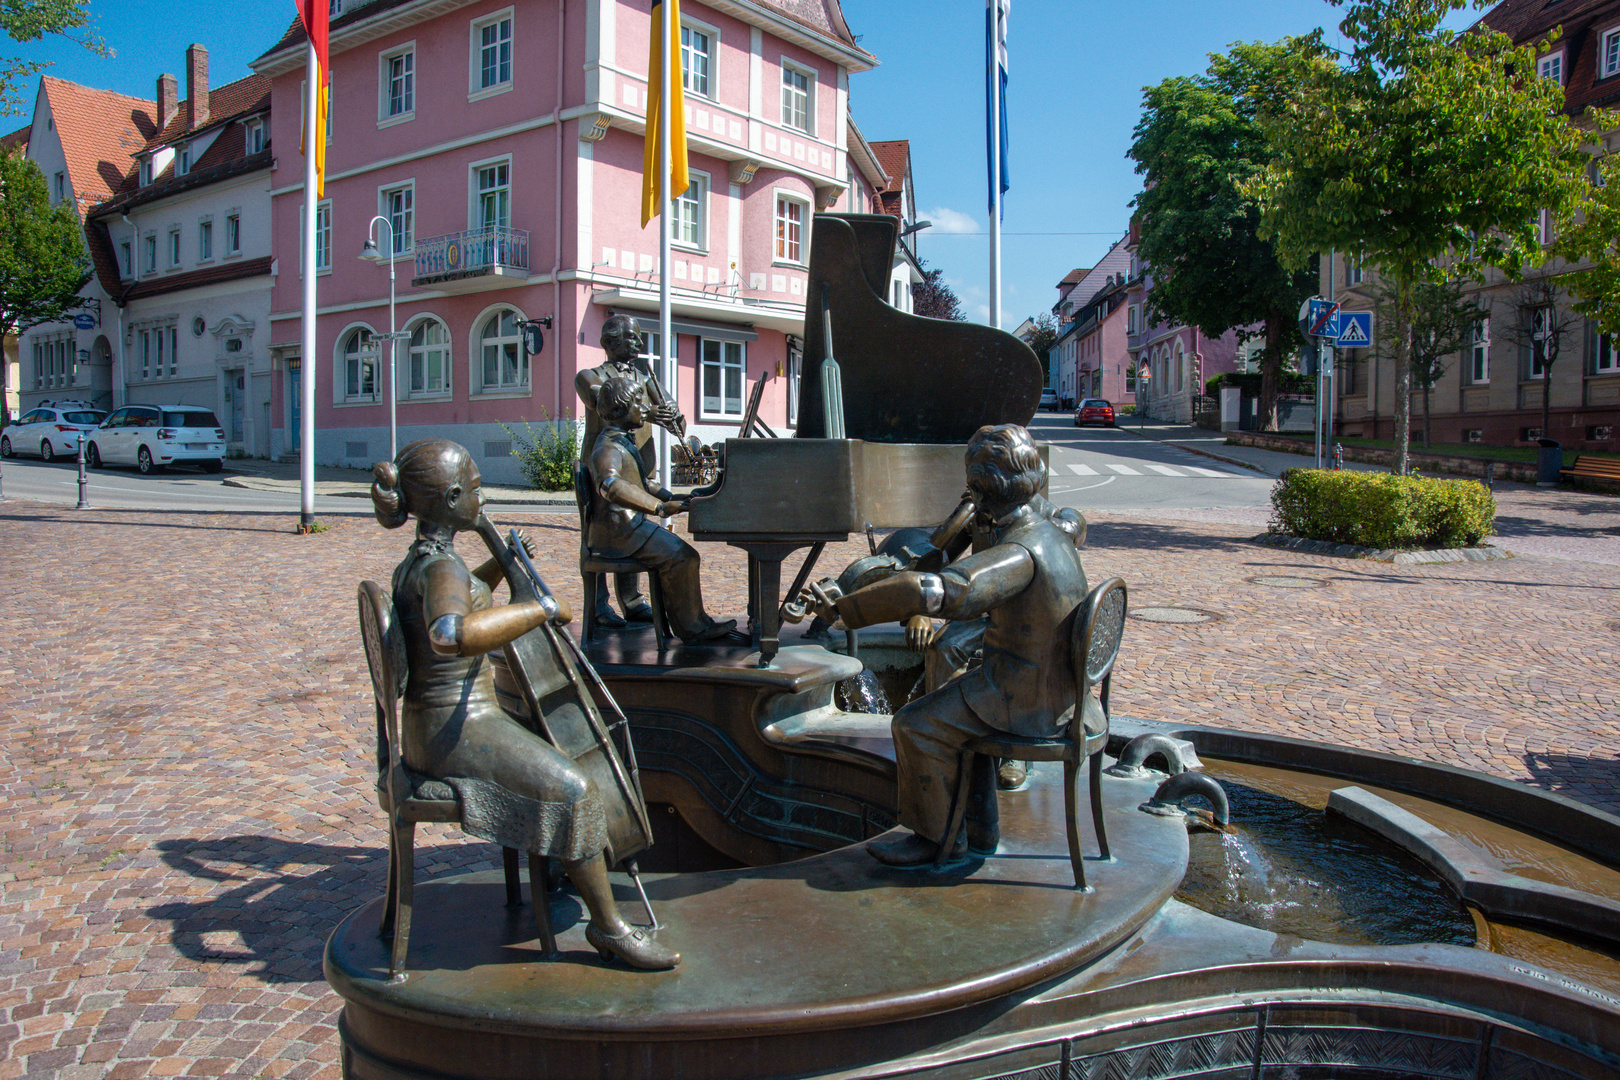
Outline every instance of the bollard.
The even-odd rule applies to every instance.
[[[87,498],[87,484],[84,435],[81,431],[78,443],[77,465],[78,501],[75,509],[86,509],[90,508]]]
[[[1343,469],[1344,459],[1344,453],[1342,443],[1334,443],[1333,462],[1332,468],[1336,471]]]
[[[1496,462],[1492,461],[1486,461],[1484,469],[1484,474],[1482,482],[1487,491],[1494,491],[1494,483]]]

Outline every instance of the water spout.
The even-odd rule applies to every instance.
[[[1166,764],[1165,773],[1176,774],[1203,768],[1192,743],[1160,733],[1148,733],[1131,739],[1119,756],[1115,765],[1106,770],[1110,775],[1133,778],[1143,777],[1151,771],[1145,765],[1146,761],[1155,756],[1161,756]]]
[[[1169,778],[1159,785],[1153,798],[1139,807],[1143,811],[1163,816],[1188,815],[1182,804],[1188,798],[1201,796],[1209,802],[1216,822],[1223,830],[1229,823],[1230,817],[1228,800],[1224,790],[1216,780],[1202,772],[1183,772]]]
[[[871,670],[866,669],[859,674],[838,684],[839,695],[844,711],[852,713],[877,714],[891,714],[893,709],[880,682]]]

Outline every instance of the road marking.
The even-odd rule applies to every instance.
[[[1105,467],[1121,475],[1134,476],[1143,475],[1135,469],[1125,465],[1110,463]]]
[[[1096,470],[1087,465],[1074,463],[1066,463],[1066,467],[1076,475],[1085,476],[1097,475]]]
[[[1236,472],[1218,470],[1188,465],[1189,466],[1181,466],[1198,475],[1209,477],[1222,478],[1244,475]]]
[[[1172,467],[1164,465],[1154,464],[1147,464],[1145,467],[1161,474],[1180,478],[1182,474]]]
[[[1055,487],[1050,489],[1050,494],[1071,494],[1077,492],[1095,489],[1112,483],[1118,478],[1110,476],[1096,483],[1072,487]]]

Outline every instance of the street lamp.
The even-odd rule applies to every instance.
[[[395,345],[398,340],[407,335],[395,331],[395,270],[392,223],[388,217],[378,214],[372,219],[368,227],[368,239],[359,258],[367,262],[387,261],[389,274],[389,332],[386,337],[389,348],[389,374],[390,462],[397,457],[397,399]],[[376,241],[378,222],[383,224],[383,235],[387,242],[386,249],[379,249]]]

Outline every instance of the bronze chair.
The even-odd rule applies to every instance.
[[[377,726],[378,802],[389,819],[389,865],[380,936],[392,936],[390,978],[398,978],[405,969],[411,920],[414,879],[414,827],[419,822],[462,823],[461,809],[454,789],[445,782],[408,770],[402,763],[398,704],[407,682],[407,657],[390,594],[374,581],[361,581],[357,592],[360,622],[373,687]],[[546,957],[557,954],[549,916],[549,880],[546,857],[530,851],[528,865],[536,927]],[[503,847],[507,906],[522,905],[517,850]]]
[[[636,560],[607,558],[592,551],[587,543],[591,500],[589,476],[582,462],[575,462],[574,485],[580,524],[580,569],[583,591],[583,620],[581,636],[583,642],[592,641],[596,631],[597,589],[605,586],[603,575],[610,573],[647,574],[648,596],[654,617],[653,626],[657,648],[661,654],[666,648],[669,635],[662,588],[656,574],[649,572]]]
[[[1051,738],[1032,738],[1004,734],[972,741],[961,752],[960,782],[953,800],[949,824],[935,864],[942,865],[948,858],[964,819],[969,797],[975,754],[1024,761],[1063,761],[1067,837],[1076,890],[1086,888],[1078,815],[1078,787],[1081,761],[1088,761],[1091,810],[1101,856],[1106,859],[1110,854],[1104,821],[1101,789],[1102,755],[1108,740],[1108,717],[1112,672],[1120,645],[1128,599],[1126,583],[1116,576],[1094,588],[1076,610],[1071,640],[1076,686],[1074,714],[1065,731]],[[1083,711],[1096,686],[1105,723],[1101,731],[1088,736],[1084,730]]]

